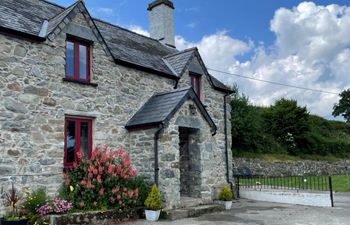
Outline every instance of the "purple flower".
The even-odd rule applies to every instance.
[[[67,212],[71,209],[73,208],[73,204],[65,200],[59,199],[57,198],[53,200],[51,204],[49,203],[45,203],[44,205],[37,209],[37,213],[40,215],[46,215],[51,213],[55,213],[60,214]]]
[[[52,207],[47,203],[46,203],[37,209],[37,213],[41,215],[46,215],[51,213],[52,211]]]
[[[54,212],[59,214],[64,213],[68,211],[72,208],[73,208],[73,204],[65,200],[59,199],[54,199],[52,204],[53,206],[53,210]]]

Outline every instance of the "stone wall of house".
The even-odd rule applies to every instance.
[[[234,168],[233,170],[235,174],[257,175],[270,176],[291,176],[314,175],[322,175],[345,174],[350,174],[350,161],[336,162],[312,161],[313,160],[297,161],[285,161],[269,162],[257,159],[243,158],[233,158],[233,164]]]
[[[132,164],[135,168],[137,173],[147,178],[149,182],[154,183],[154,176],[155,172],[154,167],[154,136],[158,129],[145,129],[147,130],[130,131],[130,156]]]

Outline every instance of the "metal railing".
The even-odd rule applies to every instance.
[[[266,177],[258,175],[244,175],[246,176],[238,175],[234,176],[237,189],[237,194],[239,198],[239,189],[249,189],[260,190],[267,189],[272,190],[270,189],[283,190],[294,190],[298,192],[301,191],[329,191],[332,204],[333,208],[333,199],[332,180],[331,176],[297,176],[275,177]]]

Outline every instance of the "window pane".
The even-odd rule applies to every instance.
[[[80,73],[79,78],[80,79],[86,80],[87,78],[87,47],[82,45],[79,45],[79,69]]]
[[[198,78],[194,77],[193,80],[193,88],[197,95],[198,93]]]
[[[86,122],[82,122],[81,124],[80,141],[80,151],[83,155],[85,159],[88,159],[89,148],[89,144],[88,140],[89,138],[89,134],[88,123]]]
[[[71,121],[68,121],[67,124],[66,136],[67,156],[67,163],[71,163],[75,161],[76,144],[75,129],[75,122]]]
[[[66,47],[66,76],[69,77],[74,77],[74,43],[70,42],[67,42]]]

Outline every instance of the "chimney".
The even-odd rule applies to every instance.
[[[173,12],[175,8],[173,2],[169,0],[155,0],[154,2],[149,4],[148,7],[150,22],[150,34],[151,38],[157,39],[162,43],[171,47],[175,48],[175,42],[174,21],[174,17]]]

